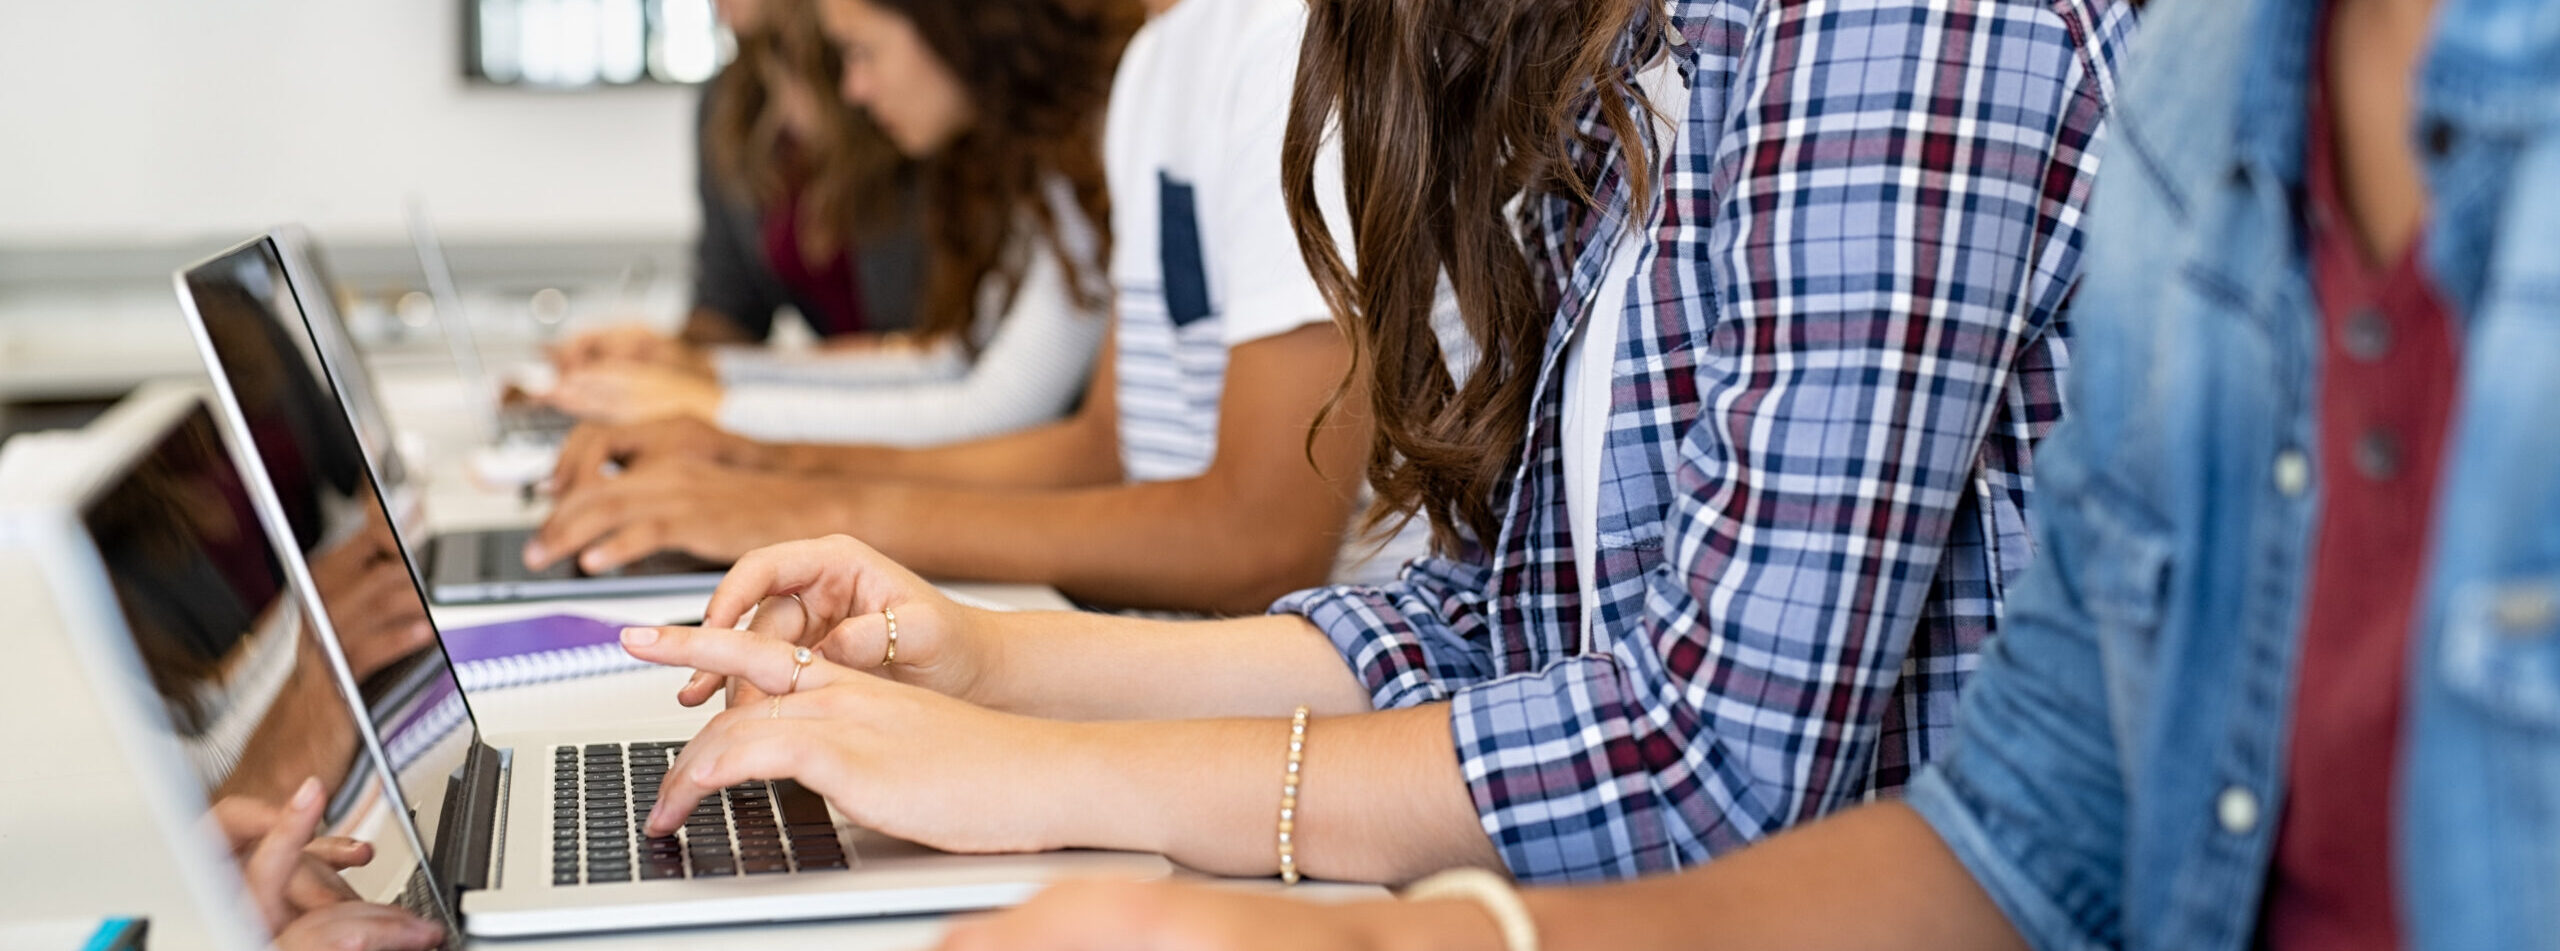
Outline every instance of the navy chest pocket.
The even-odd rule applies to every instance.
[[[1184,327],[1210,316],[1212,311],[1202,246],[1195,187],[1159,172],[1159,252],[1168,312],[1175,327]]]

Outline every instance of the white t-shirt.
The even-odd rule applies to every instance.
[[[1116,392],[1123,467],[1133,481],[1193,478],[1206,470],[1216,454],[1220,404],[1230,348],[1330,320],[1329,310],[1301,256],[1280,186],[1281,153],[1305,15],[1303,0],[1184,0],[1146,25],[1128,45],[1114,81],[1104,151],[1114,219],[1111,273],[1117,297]],[[1427,546],[1427,529],[1416,524],[1375,554],[1371,543],[1348,539],[1334,581],[1383,581]],[[1345,219],[1338,155],[1328,153],[1316,172],[1329,223],[1342,235]]]
[[[1648,220],[1642,227],[1628,226],[1617,228],[1609,254],[1609,263],[1586,314],[1566,352],[1559,435],[1568,529],[1580,585],[1586,633],[1596,621],[1591,608],[1598,605],[1596,562],[1597,515],[1601,465],[1605,456],[1617,349],[1628,319],[1627,302],[1648,242],[1661,221],[1661,200],[1652,201]],[[1684,127],[1689,96],[1676,69],[1666,59],[1645,71],[1637,80],[1657,113],[1658,154],[1671,154]]]

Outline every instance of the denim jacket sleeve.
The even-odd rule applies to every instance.
[[[1905,800],[1925,818],[2033,947],[2107,948],[2117,944],[2128,800],[2116,742],[2100,631],[2109,623],[2140,623],[2142,572],[2157,570],[2164,546],[2123,530],[2110,518],[2106,493],[2093,490],[2091,470],[2076,444],[2087,428],[2066,422],[2047,443],[2041,462],[2045,509],[2038,521],[2039,560],[2012,591],[2003,631],[1982,654],[1980,667],[1964,696],[1952,750],[1915,779]]]

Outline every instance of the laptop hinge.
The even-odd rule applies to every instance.
[[[498,847],[496,832],[502,807],[502,776],[505,766],[503,755],[485,743],[474,741],[461,770],[448,779],[444,814],[449,820],[440,824],[432,861],[440,879],[453,891],[454,907],[459,907],[459,892],[488,888],[493,850]]]

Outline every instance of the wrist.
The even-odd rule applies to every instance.
[[[1042,825],[1050,833],[1044,837],[1047,849],[1086,848],[1169,854],[1174,846],[1162,811],[1149,801],[1142,770],[1131,768],[1131,751],[1121,749],[1121,740],[1130,734],[1123,724],[1020,718],[1039,727],[1025,753],[1037,764],[1030,774],[1040,780],[1030,786],[1037,801],[1047,806]]]
[[[949,616],[950,620],[938,646],[961,674],[954,684],[953,696],[980,707],[1023,714],[1017,707],[1004,645],[1009,640],[1018,618],[1011,613],[985,610],[952,603]]]

